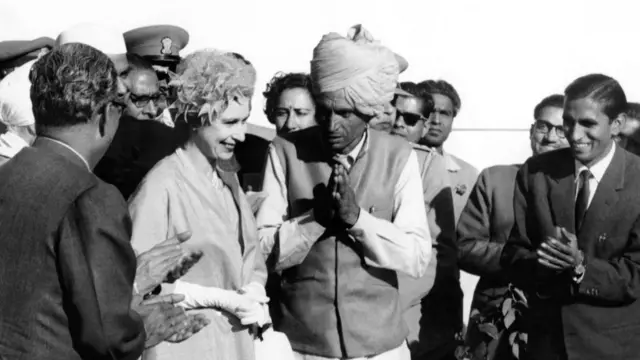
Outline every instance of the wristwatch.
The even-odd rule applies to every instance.
[[[579,283],[581,282],[584,276],[586,269],[584,262],[585,262],[584,255],[584,254],[580,249],[579,254],[579,260],[578,265],[575,266],[573,270],[573,278],[574,282]]]

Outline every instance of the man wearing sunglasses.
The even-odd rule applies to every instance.
[[[461,312],[462,302],[457,263],[457,250],[454,237],[455,231],[453,201],[444,159],[438,152],[431,148],[417,143],[426,135],[427,129],[425,124],[433,110],[433,101],[431,95],[423,88],[411,82],[403,82],[397,90],[393,103],[396,110],[392,134],[403,137],[412,144],[417,155],[421,174],[427,219],[433,244],[432,258],[425,275],[418,279],[400,275],[400,293],[405,311],[404,318],[409,328],[408,342],[410,347],[412,359],[433,359],[452,358],[455,347],[455,335],[459,329],[460,321],[450,315]]]

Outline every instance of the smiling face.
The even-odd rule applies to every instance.
[[[236,144],[244,141],[246,130],[246,122],[250,113],[250,103],[249,99],[242,99],[238,101],[231,101],[225,111],[212,121],[210,125],[206,125],[196,129],[194,141],[197,146],[200,150],[207,158],[217,160],[228,160],[233,156]]]
[[[587,166],[591,166],[604,157],[614,142],[613,138],[619,134],[623,120],[620,116],[612,120],[604,113],[602,104],[589,98],[567,100],[564,105],[564,110],[563,117],[566,136],[575,158],[583,164]]]
[[[532,126],[530,133],[531,148],[534,155],[540,154],[557,149],[569,146],[564,133],[563,117],[562,119],[563,109],[555,106],[548,106],[541,109],[537,115],[535,122]]]

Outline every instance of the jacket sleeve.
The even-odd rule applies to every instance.
[[[535,252],[531,241],[528,235],[528,228],[532,222],[532,216],[529,214],[527,200],[529,187],[528,176],[529,165],[527,161],[518,172],[516,179],[513,202],[514,206],[514,223],[509,237],[503,249],[500,259],[500,264],[506,271],[509,275],[510,280],[518,287],[531,291],[536,291],[533,287],[536,282],[531,280],[535,277],[537,265],[537,256]]]
[[[503,248],[503,244],[491,241],[490,234],[491,224],[490,224],[493,207],[491,194],[489,192],[489,180],[490,176],[488,170],[484,170],[480,175],[476,184],[471,192],[467,203],[460,216],[457,232],[458,236],[458,260],[461,269],[475,275],[482,276],[496,273],[500,271],[500,257]]]
[[[113,186],[102,183],[82,194],[67,212],[58,230],[59,244],[58,265],[60,269],[63,289],[70,317],[69,322],[76,349],[80,352],[82,358],[91,359],[111,359],[134,360],[140,356],[143,350],[146,336],[142,320],[137,313],[130,308],[132,297],[132,289],[136,268],[136,258],[130,244],[131,224],[124,200]]]

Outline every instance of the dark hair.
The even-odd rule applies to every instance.
[[[268,119],[273,125],[275,122],[274,115],[280,96],[285,90],[299,88],[306,89],[314,102],[315,103],[312,87],[312,83],[310,75],[305,73],[289,73],[277,72],[267,85],[263,95],[266,99],[264,112]]]
[[[627,109],[627,100],[624,91],[618,81],[608,76],[601,74],[589,74],[573,81],[565,90],[565,101],[589,98],[602,104],[603,112],[611,120],[615,119],[619,114],[624,113]]]
[[[454,109],[454,118],[459,113],[461,106],[461,100],[457,92],[453,86],[449,83],[443,80],[427,80],[417,84],[423,88],[431,95],[435,94],[439,94],[448,97],[451,101],[453,105]]]
[[[564,95],[558,94],[554,94],[544,98],[540,103],[535,106],[534,111],[534,119],[538,118],[540,113],[544,108],[551,107],[555,107],[563,109],[564,99]]]
[[[117,75],[114,64],[105,54],[87,45],[76,43],[69,43],[54,49],[38,60],[33,66],[29,76],[32,84],[30,93],[37,132],[41,133],[51,127],[67,127],[86,123],[98,112],[103,111],[106,105],[117,97]]]
[[[401,82],[398,87],[403,90],[410,94],[414,97],[423,101],[424,102],[423,115],[428,117],[431,112],[433,112],[434,104],[433,98],[426,88],[415,83],[411,82]],[[394,107],[396,98],[403,95],[396,95],[394,98]]]
[[[152,63],[147,60],[141,56],[136,54],[131,53],[127,53],[126,56],[129,65],[130,71],[143,71],[145,70],[155,72],[155,69],[153,69]]]
[[[640,120],[640,103],[632,102],[628,102],[627,104],[627,108],[625,112],[628,117],[631,118]]]

